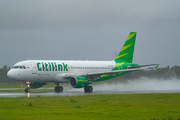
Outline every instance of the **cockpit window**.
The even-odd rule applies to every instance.
[[[14,66],[14,70],[15,69],[19,68],[19,66]]]
[[[14,69],[26,69],[26,67],[24,66],[14,66]]]

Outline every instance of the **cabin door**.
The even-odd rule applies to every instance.
[[[32,72],[32,74],[37,74],[37,71],[36,66],[34,62],[31,62]]]

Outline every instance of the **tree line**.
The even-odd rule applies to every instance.
[[[174,65],[176,66],[174,66],[170,68],[169,66],[162,68],[158,68],[158,70],[146,70],[134,72],[133,74],[129,74],[124,76],[123,78],[126,79],[139,79],[143,77],[146,77],[150,79],[156,78],[160,79],[164,79],[164,80],[173,78],[180,79],[180,66]]]
[[[142,77],[146,77],[150,79],[156,78],[163,79],[169,79],[173,78],[180,79],[180,66],[176,66],[178,65],[171,67],[168,66],[163,68],[159,68],[158,70],[144,70],[131,73],[129,73],[125,75],[115,79],[116,80],[127,80],[132,79],[130,80],[141,79]],[[0,68],[0,84],[9,84],[20,83],[16,81],[14,81],[12,80],[7,77],[7,73],[10,69],[11,68],[6,65],[4,65],[3,68]]]
[[[10,69],[11,68],[6,65],[4,65],[3,68],[0,68],[0,84],[9,84],[20,83],[16,81],[14,81],[12,80],[7,77],[7,73]]]

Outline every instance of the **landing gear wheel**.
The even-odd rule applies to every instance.
[[[93,91],[93,87],[91,86],[88,86],[84,87],[85,94],[86,93],[91,93]]]
[[[55,92],[59,92],[58,86],[55,87]]]
[[[88,86],[84,87],[85,94],[86,93],[88,92]]]
[[[28,93],[30,92],[30,88],[25,88],[25,92]]]
[[[59,86],[59,92],[63,92],[63,87],[61,86]]]
[[[94,91],[93,90],[93,87],[92,86],[88,86],[89,93],[90,92]]]
[[[56,86],[55,88],[55,92],[57,92],[58,93],[63,91],[63,87],[61,86]]]

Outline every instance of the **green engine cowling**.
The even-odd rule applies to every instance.
[[[70,85],[74,88],[80,88],[88,86],[89,82],[88,78],[83,76],[73,76],[75,77],[71,77],[70,80]]]
[[[33,89],[39,88],[42,87],[42,86],[48,84],[46,83],[34,82],[30,84],[30,88]]]

